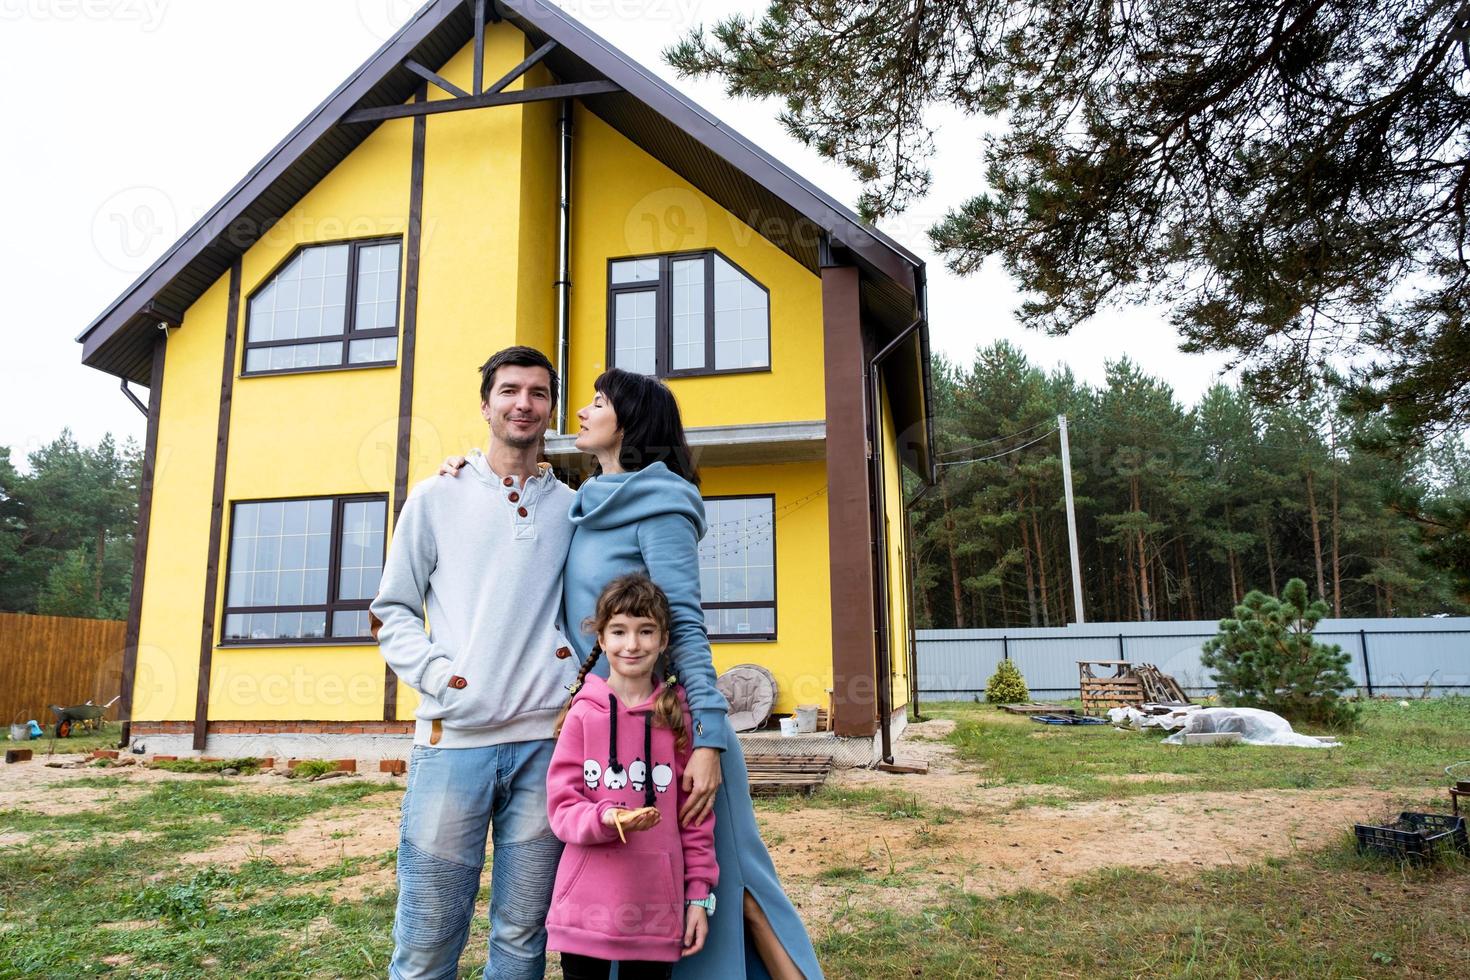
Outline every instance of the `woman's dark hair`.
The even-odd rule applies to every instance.
[[[619,462],[625,470],[636,471],[661,460],[672,472],[698,487],[700,480],[686,438],[677,401],[665,384],[651,377],[614,368],[606,371],[594,381],[594,389],[609,400],[617,417],[622,439]],[[600,464],[594,472],[600,474]]]

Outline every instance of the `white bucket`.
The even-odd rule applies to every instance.
[[[798,705],[795,713],[797,732],[804,734],[816,733],[817,727],[818,705]]]
[[[798,733],[798,725],[796,717],[788,717],[780,718],[780,728],[782,737],[795,737]]]

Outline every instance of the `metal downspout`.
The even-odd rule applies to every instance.
[[[870,470],[875,502],[874,532],[877,554],[877,577],[874,590],[877,650],[878,699],[882,762],[892,763],[891,702],[891,658],[889,608],[889,576],[887,546],[885,484],[883,466],[883,446],[881,388],[879,369],[882,363],[917,330],[926,322],[921,317],[914,320],[868,361],[867,369],[870,447]]]
[[[910,721],[917,722],[924,720],[920,714],[917,662],[916,621],[914,611],[914,600],[916,592],[913,570],[917,563],[917,557],[913,549],[913,536],[911,516],[912,510],[927,494],[935,484],[924,484],[915,495],[904,503],[904,534],[905,570],[909,608],[908,623],[908,649],[907,654],[909,689]]]
[[[570,309],[570,216],[572,177],[572,99],[564,99],[561,103],[558,123],[559,171],[557,278],[555,282],[556,300],[556,363],[558,374],[556,432],[565,434],[568,430],[569,321]]]

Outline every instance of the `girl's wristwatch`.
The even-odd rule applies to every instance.
[[[716,902],[716,896],[712,893],[705,898],[701,899],[686,899],[686,907],[691,906],[697,906],[705,909],[707,914],[712,916],[715,912]]]

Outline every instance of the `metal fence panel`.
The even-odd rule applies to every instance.
[[[1216,688],[1200,659],[1202,643],[1216,633],[1216,621],[1172,621],[1151,623],[1110,623],[1034,629],[917,630],[918,685],[921,699],[967,699],[982,694],[987,680],[1005,656],[1015,661],[1035,696],[1046,698],[1071,697],[1078,695],[1077,660],[1125,660],[1153,664],[1175,677],[1190,694],[1205,695]],[[1470,617],[1435,619],[1350,619],[1322,621],[1315,635],[1320,641],[1336,644],[1350,655],[1349,673],[1362,694],[1418,697],[1470,692]]]

